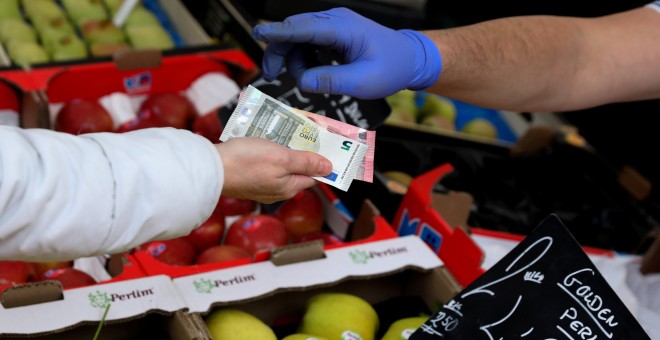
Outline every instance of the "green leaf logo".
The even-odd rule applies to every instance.
[[[96,293],[89,293],[88,296],[89,301],[91,306],[95,308],[105,308],[110,304],[111,300],[107,293],[103,292],[101,292],[97,290]]]
[[[357,251],[352,251],[349,253],[354,263],[362,264],[366,264],[369,258],[369,256],[365,251],[359,250],[355,250]]]
[[[212,281],[208,279],[199,279],[201,280],[197,280],[193,281],[193,283],[197,292],[210,294],[214,286]]]

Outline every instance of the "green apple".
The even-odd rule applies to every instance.
[[[432,127],[433,128],[446,130],[455,131],[455,124],[447,119],[443,116],[439,115],[430,115],[425,117],[421,120],[420,124],[424,126]]]
[[[277,340],[276,336],[271,328],[253,315],[237,309],[223,309],[213,312],[205,318],[205,322],[210,332],[213,339],[220,340],[228,339],[235,340]]]
[[[388,103],[392,106],[396,106],[398,103],[403,102],[415,102],[416,92],[411,90],[402,90],[385,98]]]
[[[482,118],[474,118],[466,123],[461,129],[461,132],[474,136],[492,139],[496,139],[498,135],[496,127],[489,120]]]
[[[160,26],[154,26],[147,25],[143,26],[126,26],[126,33],[130,42],[132,47],[136,49],[170,49],[175,47],[174,43],[168,33]]]
[[[312,297],[308,302],[304,316],[298,331],[304,334],[311,334],[324,337],[330,339],[341,339],[353,337],[349,339],[371,340],[374,339],[379,326],[379,321],[377,313],[369,303],[360,297],[351,294],[339,293],[321,293]]]
[[[113,43],[109,44],[99,43],[95,43],[90,46],[90,51],[92,56],[96,57],[111,56],[118,52],[127,51],[131,49],[129,45],[125,43]]]
[[[85,45],[79,38],[75,37],[65,37],[55,41],[51,47],[52,49],[50,52],[53,60],[58,61],[81,59],[88,57],[87,50]]]
[[[44,48],[48,53],[52,54],[56,47],[54,46],[58,45],[61,40],[69,38],[70,39],[76,39],[78,35],[74,32],[71,32],[55,30],[46,30],[40,36],[41,41]]]
[[[122,4],[124,0],[104,0],[103,2],[108,9],[110,13],[110,14],[114,15],[120,7]],[[138,5],[135,6],[139,6],[139,3]]]
[[[39,35],[47,35],[52,31],[65,32],[75,34],[75,30],[74,28],[65,16],[60,17],[50,18],[43,18],[36,21],[32,21],[34,26]]]
[[[328,339],[324,337],[320,337],[313,335],[308,334],[296,333],[297,334],[292,334],[285,337],[281,340],[328,340]]]
[[[101,0],[61,0],[65,8],[77,27],[81,28],[87,21],[104,20],[108,19],[108,15],[104,6]]]
[[[102,21],[88,21],[81,27],[82,34],[87,44],[91,45],[94,44],[113,44],[126,42],[124,32],[110,21],[106,20]]]
[[[422,325],[428,318],[428,316],[421,316],[415,317],[404,318],[396,321],[391,324],[381,340],[405,340],[409,339],[410,335]]]
[[[0,42],[7,44],[12,41],[31,42],[37,42],[37,37],[36,33],[32,27],[21,19],[8,19],[0,21]]]
[[[123,4],[124,0],[103,0],[104,3],[106,7],[109,11],[111,15],[113,15],[118,11],[122,4]],[[139,1],[135,6],[134,10],[138,8],[142,8],[142,6]]]
[[[387,123],[399,123],[404,122],[402,123],[416,124],[416,114],[409,109],[402,106],[396,106],[398,107],[393,107],[391,112],[385,121]]]
[[[34,1],[28,2],[24,8],[26,15],[35,26],[39,26],[40,21],[67,17],[61,7],[57,4],[53,2],[46,0]]]
[[[419,118],[422,119],[428,116],[434,115],[438,115],[444,118],[453,124],[455,123],[457,115],[455,105],[449,100],[429,93],[426,97],[419,111],[421,117]]]
[[[22,66],[26,66],[31,64],[44,63],[49,61],[49,57],[45,50],[38,44],[34,42],[11,41],[8,45],[8,53],[11,60],[15,63]]]
[[[415,103],[416,92],[409,90],[403,90],[385,98],[386,102],[390,105],[391,108],[403,108],[411,113],[413,113],[415,117],[418,115],[418,110],[416,102]]]
[[[150,11],[145,8],[141,7],[135,7],[129,15],[126,20],[125,24],[127,27],[132,26],[142,26],[146,25],[161,26],[161,24],[157,17]]]
[[[0,21],[7,19],[20,19],[22,18],[18,2],[17,0],[2,0],[0,3]]]

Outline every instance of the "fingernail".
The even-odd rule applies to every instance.
[[[332,170],[332,164],[329,160],[325,159],[321,159],[319,162],[318,168],[318,172],[322,175],[324,176],[329,174]]]

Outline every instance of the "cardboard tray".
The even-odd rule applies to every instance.
[[[209,72],[221,72],[241,84],[251,77],[256,70],[256,66],[242,51],[234,49],[214,48],[188,54],[164,56],[158,51],[131,51],[116,55],[114,60],[72,65],[63,65],[39,68],[26,72],[19,70],[0,71],[0,78],[17,87],[23,94],[21,126],[25,128],[51,128],[53,116],[48,105],[53,102],[63,102],[76,98],[95,99],[113,92],[121,92],[133,95],[143,95],[166,91],[175,91],[184,89],[199,76]],[[90,79],[100,79],[105,80],[92,86],[80,86],[88,83]],[[180,72],[181,68],[188,72]]]
[[[202,318],[220,308],[237,308],[252,314],[273,328],[279,338],[295,332],[309,298],[321,292],[342,292],[357,295],[373,305],[378,312],[383,329],[393,321],[399,318],[417,315],[421,312],[430,313],[457,294],[461,288],[442,266],[441,261],[416,237],[402,237],[323,251],[323,257],[314,260],[287,262],[276,265],[271,262],[257,263],[236,268],[230,271],[226,270],[173,279],[193,313]]]
[[[89,340],[94,338],[98,332],[99,339],[157,339],[180,340],[199,340],[208,339],[204,324],[199,318],[184,311],[178,311],[174,313],[161,314],[157,313],[144,314],[132,319],[118,322],[107,321],[101,327],[99,322],[83,324],[64,330],[36,334],[20,335],[0,335],[0,339],[32,339],[55,340],[65,339],[70,340]]]
[[[261,251],[254,255],[252,259],[241,259],[200,265],[180,266],[175,266],[164,263],[156,259],[147,250],[137,251],[133,254],[144,271],[148,275],[165,275],[175,278],[230,268],[239,267],[256,263],[271,261],[282,261],[283,254],[296,254],[295,257],[307,258],[309,252],[315,251],[319,248],[327,250],[363,244],[398,237],[391,225],[380,215],[377,208],[368,201],[364,202],[356,218],[344,207],[327,185],[319,183],[315,188],[320,197],[324,207],[326,225],[332,232],[346,242],[342,244],[328,245],[324,246],[316,242],[310,242],[295,244],[271,251]],[[290,248],[297,249],[297,254],[291,250],[283,251]]]
[[[18,285],[9,288],[3,291],[0,307],[0,336],[39,336],[71,330],[82,326],[97,325],[103,318],[106,307],[110,306],[105,319],[108,323],[117,323],[140,318],[151,313],[157,313],[170,315],[186,307],[167,276],[147,277],[130,253],[110,258],[108,273],[112,278],[90,286],[68,289],[63,289],[59,282],[51,280]],[[119,266],[118,273],[111,272]]]
[[[186,8],[180,0],[140,0],[144,7],[151,11],[159,20],[164,29],[168,32],[175,44],[174,50],[185,48],[210,45],[214,42]],[[89,57],[84,59],[58,62],[53,62],[31,65],[30,68],[49,67],[56,65],[67,65],[112,59],[109,57]],[[21,70],[21,67],[12,63],[8,55],[5,47],[0,42],[0,70],[7,69],[12,69]]]

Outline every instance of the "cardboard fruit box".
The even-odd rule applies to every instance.
[[[185,96],[192,104],[196,112],[196,117],[191,126],[183,126],[179,128],[198,129],[197,122],[206,123],[204,119],[213,118],[221,130],[220,122],[214,112],[238,93],[241,76],[254,70],[254,65],[240,50],[220,50],[216,51],[177,56],[163,57],[156,53],[146,52],[129,52],[110,62],[75,66],[49,73],[45,71],[34,73],[39,83],[44,84],[43,93],[48,103],[48,120],[53,127],[59,110],[74,100],[91,100],[101,103],[111,115],[117,132],[134,122],[141,103],[153,96],[171,93]],[[92,86],[78,86],[88,82],[91,79],[103,79]],[[218,138],[206,136],[214,141]]]
[[[98,325],[102,319],[108,324],[119,323],[143,317],[152,313],[171,315],[186,308],[167,276],[147,277],[130,253],[122,255],[111,257],[105,267],[98,258],[87,258],[74,261],[74,266],[99,279],[97,284],[76,288],[64,289],[59,281],[49,280],[13,286],[3,291],[0,309],[0,337],[25,336],[33,337],[54,334],[65,336],[66,332],[82,327],[81,332],[88,332],[91,325]]]
[[[63,16],[53,16],[59,20],[48,20],[40,16],[37,24],[33,20],[38,14],[33,17],[23,4],[19,3],[20,15],[17,19],[32,29],[38,38],[38,45],[46,52],[50,60],[29,65],[19,65],[11,59],[10,44],[0,42],[0,67],[7,69],[28,69],[103,60],[107,60],[114,51],[121,51],[129,49],[143,49],[155,46],[161,46],[165,52],[173,52],[201,46],[209,46],[214,42],[180,0],[140,0],[138,3],[141,13],[130,20],[118,30],[111,23],[112,29],[106,28],[105,24],[94,25],[102,12],[111,22],[113,9],[110,1],[98,2],[94,12],[88,9],[88,14],[94,14],[94,18],[87,23],[76,23],[71,14],[72,8],[66,8],[65,1],[51,2],[62,11]],[[74,43],[71,39],[43,44],[44,35],[50,37],[57,33],[63,34],[63,32],[71,32]],[[147,33],[138,34],[128,26],[158,26],[159,30],[149,29]],[[68,51],[58,60],[54,56],[52,45],[59,46],[61,51]],[[118,36],[121,32],[123,42],[120,47]],[[162,41],[157,45],[153,45],[154,40]],[[49,8],[51,17],[55,9]],[[38,8],[31,11],[37,13]],[[105,47],[92,46],[97,44]]]
[[[379,332],[381,336],[385,329],[396,319],[430,313],[449,300],[459,291],[460,287],[444,268],[440,259],[417,237],[407,236],[325,250],[319,249],[304,256],[287,256],[290,260],[277,263],[270,261],[241,266],[226,270],[176,278],[174,282],[192,312],[203,318],[222,308],[240,309],[253,315],[272,328],[279,338],[295,332],[300,322],[308,300],[316,294],[327,292],[341,292],[355,295],[370,303],[378,312],[381,326]],[[299,253],[297,248],[282,249],[283,253],[292,252]]]
[[[323,207],[325,226],[329,230],[343,242],[325,245],[314,242],[308,245],[314,249],[318,247],[326,249],[333,249],[357,244],[361,244],[398,237],[389,223],[380,214],[377,208],[368,201],[364,201],[360,211],[356,217],[349,211],[345,207],[330,188],[323,183],[319,183],[313,188],[320,199]],[[213,263],[178,266],[168,264],[158,260],[147,250],[138,250],[133,254],[147,275],[167,275],[173,278],[226,269],[230,269],[255,263],[271,261],[279,256],[277,248],[273,250],[263,250],[258,252],[251,258],[245,258]],[[227,218],[226,228],[230,228],[230,222],[238,218]],[[305,248],[305,243],[298,243],[291,246]],[[268,214],[266,207],[262,213]]]
[[[470,236],[466,224],[471,202],[471,197],[459,193],[453,192],[446,194],[433,193],[433,188],[438,180],[453,170],[452,165],[446,164],[414,178],[410,184],[393,221],[399,235],[417,235],[442,259],[447,268],[461,285],[465,287],[485,271],[480,267],[484,257],[484,253]],[[450,216],[449,223],[445,216]]]

